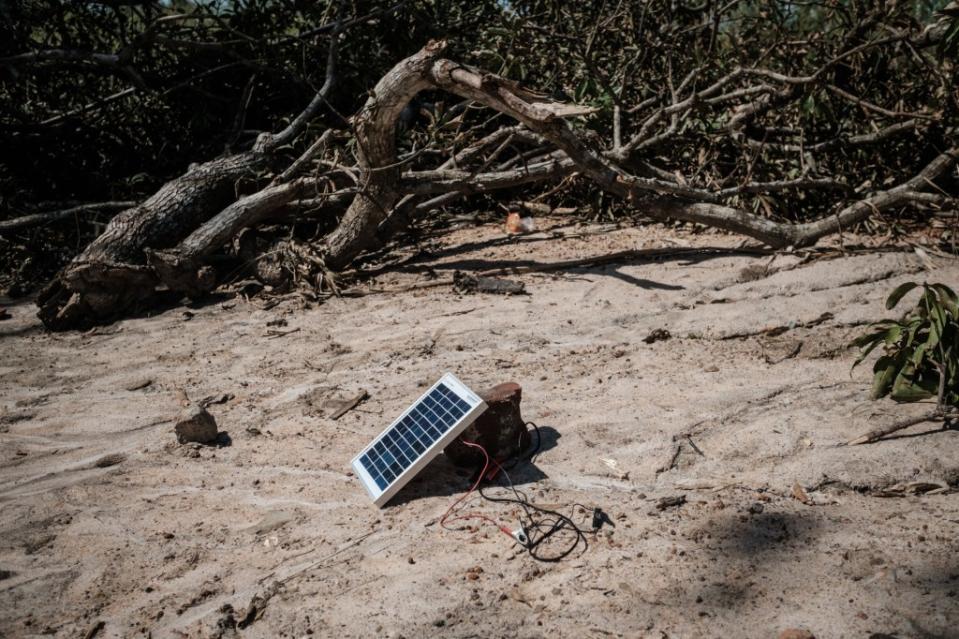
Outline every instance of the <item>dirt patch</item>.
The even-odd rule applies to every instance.
[[[463,271],[545,263],[671,243],[720,249],[618,264],[514,275],[525,287],[525,296],[460,295],[449,286],[331,301],[308,309],[292,298],[264,311],[254,303],[195,307],[188,321],[178,309],[85,334],[43,335],[29,305],[10,306],[13,318],[0,326],[0,425],[0,635],[78,636],[102,621],[98,636],[229,636],[516,636],[770,637],[787,628],[807,628],[820,637],[950,636],[959,622],[958,497],[950,491],[896,492],[896,485],[955,485],[959,472],[959,433],[918,426],[887,442],[854,448],[839,445],[877,425],[925,409],[867,401],[868,365],[849,374],[854,355],[844,347],[864,322],[884,315],[883,302],[890,288],[907,279],[957,280],[958,265],[941,261],[938,272],[917,276],[922,265],[910,252],[891,252],[803,262],[796,256],[760,257],[730,251],[738,240],[720,235],[683,235],[651,227],[557,240],[544,219],[546,233],[504,241],[498,226],[458,231],[377,277],[370,288],[400,287]],[[435,524],[470,479],[440,457],[389,508],[375,509],[348,470],[351,458],[426,386],[448,369],[478,390],[512,379],[523,385],[523,416],[540,424],[545,445],[533,464],[517,466],[511,477],[535,502],[569,512],[576,503],[608,513],[612,524],[589,536],[589,550],[556,564],[536,563],[491,525],[450,533]],[[180,446],[175,443],[176,387],[192,398],[229,397],[208,407],[231,446]],[[362,390],[370,396],[334,421],[327,402]],[[470,507],[513,526],[511,507],[475,502]],[[589,524],[587,510],[572,515]]]

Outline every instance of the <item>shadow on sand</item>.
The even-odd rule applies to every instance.
[[[448,497],[466,492],[472,484],[479,469],[473,468],[461,468],[454,465],[446,455],[439,455],[390,501],[387,507],[396,507],[421,498],[439,496]],[[514,486],[519,487],[540,481],[548,477],[535,465],[535,455],[533,459],[520,461],[513,465],[505,463],[509,476]],[[561,436],[555,428],[548,426],[539,426],[541,441],[537,454],[555,448]],[[498,486],[501,481],[495,480]]]

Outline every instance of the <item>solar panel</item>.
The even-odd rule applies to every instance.
[[[382,507],[447,445],[469,426],[486,408],[486,404],[474,393],[452,374],[447,373],[404,412],[352,460],[352,467],[376,505]]]

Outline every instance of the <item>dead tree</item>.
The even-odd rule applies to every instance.
[[[790,73],[760,66],[736,67],[700,82],[696,67],[666,91],[631,106],[617,104],[613,111],[612,141],[603,141],[580,125],[601,110],[560,101],[499,76],[443,57],[446,42],[436,41],[396,65],[373,88],[364,106],[349,121],[356,162],[344,163],[337,135],[327,130],[288,167],[278,166],[276,149],[300,135],[322,107],[333,83],[337,35],[331,41],[326,82],[309,106],[279,134],[261,136],[252,150],[207,162],[162,187],[154,196],[115,217],[103,234],[62,271],[38,299],[42,321],[53,330],[80,327],[115,317],[152,294],[158,284],[196,297],[218,283],[205,261],[244,229],[307,209],[342,215],[337,226],[310,250],[313,264],[326,275],[343,268],[415,217],[467,195],[574,178],[587,182],[653,219],[692,222],[744,235],[776,248],[808,245],[884,211],[906,207],[948,210],[955,207],[954,182],[944,183],[959,158],[954,132],[942,136],[942,114],[927,109],[903,110],[873,103],[832,82],[837,68],[882,47],[899,47],[903,56],[918,56],[938,42],[942,20],[919,32],[902,31],[864,42],[853,38],[831,59],[804,73]],[[936,150],[914,173],[890,184],[857,184],[807,168],[800,174],[770,179],[717,177],[708,171],[687,175],[665,168],[657,155],[697,120],[708,115],[722,121],[718,136],[744,154],[782,153],[808,157],[838,149],[868,148],[907,136],[926,135]],[[398,155],[397,127],[405,108],[423,91],[444,92],[463,100],[460,106],[480,105],[515,122],[507,126],[475,126],[473,132]],[[868,114],[867,129],[823,139],[807,139],[801,130],[770,126],[767,119],[794,106],[814,91],[824,91]],[[742,203],[788,191],[814,194],[827,202],[819,219],[798,223],[778,220]],[[449,154],[446,161],[431,171],[407,168],[425,148]],[[234,186],[239,178],[265,172],[275,176],[255,192],[237,197]]]
[[[182,176],[168,183],[143,203],[125,210],[112,219],[106,230],[64,269],[38,296],[39,315],[46,326],[54,330],[86,326],[121,313],[143,299],[149,298],[164,272],[172,274],[171,267],[164,271],[160,258],[153,267],[146,262],[150,252],[177,245],[190,233],[235,199],[234,182],[268,166],[275,151],[299,136],[325,103],[335,81],[338,38],[343,26],[343,20],[333,23],[324,83],[306,108],[276,135],[262,134],[251,151],[219,158],[191,168]],[[170,279],[170,284],[195,294],[210,286],[193,284],[190,279],[177,283]],[[266,195],[273,210],[293,197],[280,201]],[[199,277],[201,282],[209,279],[204,270]],[[283,191],[292,192],[291,186],[285,186]]]

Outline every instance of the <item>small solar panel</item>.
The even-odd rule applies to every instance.
[[[469,426],[486,408],[486,404],[474,393],[452,374],[447,373],[404,412],[352,460],[352,467],[376,505],[382,507],[447,445]]]

